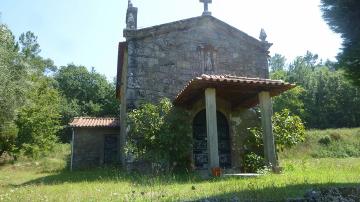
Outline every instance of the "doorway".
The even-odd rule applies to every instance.
[[[195,117],[193,121],[193,138],[194,142],[193,147],[193,156],[194,162],[196,169],[208,169],[208,162],[207,141],[206,118],[206,111],[202,109]],[[217,111],[217,118],[218,140],[219,164],[221,168],[226,169],[231,168],[231,153],[230,140],[229,127],[228,122],[226,118],[221,112]]]
[[[116,163],[117,162],[118,142],[118,136],[116,135],[105,135],[104,138],[104,164],[107,165],[112,165]]]

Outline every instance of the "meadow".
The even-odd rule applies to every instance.
[[[100,168],[96,169],[70,172],[66,166],[69,153],[69,145],[59,145],[58,150],[45,158],[37,160],[20,159],[16,162],[0,166],[0,201],[187,201],[202,200],[212,198],[218,198],[224,201],[239,199],[246,201],[283,201],[289,198],[294,198],[303,196],[305,192],[311,189],[323,187],[329,187],[360,186],[360,159],[357,155],[360,149],[360,129],[336,129],[338,130],[315,131],[309,131],[305,142],[289,150],[282,152],[279,156],[283,171],[280,175],[267,173],[261,176],[249,178],[239,177],[226,177],[207,179],[203,179],[195,174],[179,175],[166,174],[160,175],[145,175],[137,173],[127,173],[115,168]],[[335,149],[342,147],[347,149],[339,150]]]

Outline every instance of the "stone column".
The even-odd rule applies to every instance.
[[[207,142],[209,166],[210,169],[215,167],[219,167],[218,143],[217,123],[216,104],[216,90],[213,88],[207,88],[205,91],[206,116],[207,132]]]
[[[264,91],[259,93],[259,98],[261,113],[261,121],[263,130],[263,134],[264,150],[266,164],[274,169],[277,167],[277,161],[276,157],[275,144],[272,127],[272,104],[271,100],[270,93]]]
[[[126,132],[127,126],[127,118],[126,120],[127,114],[127,104],[126,99],[127,83],[128,63],[128,51],[129,50],[125,49],[123,61],[123,65],[121,82],[120,107],[120,127],[119,146],[119,156],[120,162],[123,168],[126,168],[126,159],[125,148],[127,136]]]

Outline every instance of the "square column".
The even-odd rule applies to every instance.
[[[207,132],[207,143],[209,168],[219,167],[219,163],[218,144],[218,138],[217,123],[216,102],[216,90],[213,88],[207,88],[205,91],[206,116]]]
[[[120,134],[118,142],[119,144],[119,152],[118,157],[120,161],[122,168],[126,168],[126,159],[125,148],[127,136],[127,130],[126,132],[127,126],[127,102],[126,98],[128,81],[127,82],[128,76],[127,77],[128,71],[128,51],[127,47],[124,51],[124,53],[122,75],[121,81],[122,81],[121,87],[120,102]]]
[[[272,126],[272,104],[271,100],[270,93],[264,91],[259,93],[259,98],[261,113],[261,121],[263,130],[263,134],[264,150],[266,164],[274,169],[277,167],[277,163],[275,145]]]

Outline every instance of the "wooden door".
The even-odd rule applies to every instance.
[[[104,164],[107,165],[115,164],[117,162],[118,146],[118,136],[116,135],[105,135],[104,138]]]

